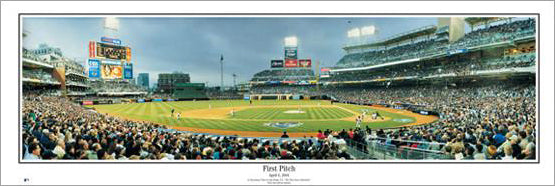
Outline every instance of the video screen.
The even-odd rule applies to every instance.
[[[97,43],[97,56],[109,59],[120,60],[126,60],[127,58],[127,47],[121,46],[111,45],[103,43]]]
[[[118,65],[111,65],[103,64],[101,70],[101,75],[103,79],[115,79],[122,78],[122,67]]]

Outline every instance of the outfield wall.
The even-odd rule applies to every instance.
[[[95,100],[95,99],[79,101],[76,103],[83,105],[96,105],[109,104],[130,103],[136,103],[155,102],[159,102],[178,101],[183,101],[210,100],[207,98],[202,98],[198,99],[186,98],[177,99],[167,98],[163,98],[143,99],[125,99],[109,98],[107,99],[101,99]]]

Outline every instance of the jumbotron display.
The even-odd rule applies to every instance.
[[[101,42],[91,41],[89,43],[89,59],[87,63],[89,70],[89,78],[114,79],[132,79],[133,65],[131,61],[131,47],[122,45],[121,40],[105,37],[101,37]]]
[[[122,66],[116,65],[103,64],[101,69],[101,77],[104,79],[118,79],[122,78]]]
[[[97,57],[102,58],[104,58],[116,60],[125,60],[129,59],[128,57],[128,53],[129,47],[112,45],[103,43],[97,43]]]

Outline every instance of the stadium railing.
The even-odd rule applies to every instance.
[[[359,142],[351,140],[347,140],[347,147],[349,147],[349,153],[358,159],[367,159],[390,160],[452,160],[455,158],[453,156],[445,154],[440,151],[409,147],[410,146],[401,146],[397,147],[396,145],[388,144],[383,143],[381,140],[373,140],[365,142]],[[410,141],[403,141],[406,142],[412,142]],[[425,142],[418,142],[421,143],[427,143]]]

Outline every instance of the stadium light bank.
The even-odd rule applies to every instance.
[[[365,38],[368,38],[376,34],[376,28],[374,25],[370,25],[370,26],[359,27],[353,28],[347,31],[347,38],[348,38],[351,45],[359,45],[363,43],[363,40],[365,40]]]
[[[362,37],[373,36],[376,32],[376,27],[373,25],[369,25],[371,26],[368,26],[357,28],[350,29],[347,33],[347,37],[350,38],[355,38]]]
[[[290,47],[297,47],[298,45],[298,40],[296,36],[289,36],[291,37],[286,37],[284,38],[285,46]]]

